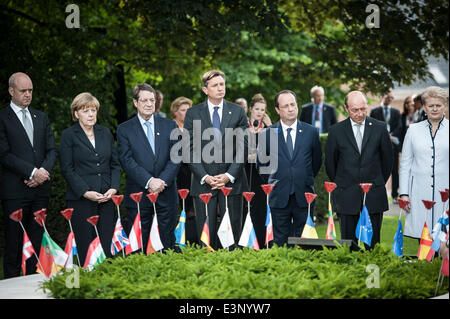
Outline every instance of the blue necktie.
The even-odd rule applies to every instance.
[[[286,141],[289,154],[291,159],[293,158],[293,145],[292,138],[290,133],[292,130],[292,128],[287,128],[287,134]]]
[[[145,123],[144,123],[147,129],[147,138],[150,144],[152,150],[155,155],[154,137],[153,132],[151,126],[151,122],[146,121]]]
[[[213,127],[216,129],[214,133],[215,133],[216,142],[217,141],[219,141],[221,133],[220,128],[220,118],[218,112],[219,107],[217,106],[215,106],[212,118],[213,121],[212,122]]]

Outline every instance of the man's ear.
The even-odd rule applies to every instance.
[[[206,96],[207,95],[209,94],[207,93],[208,91],[207,87],[202,86],[202,90]]]
[[[133,98],[133,103],[135,108],[137,109],[137,103],[138,103],[136,99]]]
[[[10,87],[9,86],[8,91],[11,96],[13,96],[14,92],[14,88]]]

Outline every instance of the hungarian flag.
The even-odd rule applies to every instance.
[[[23,241],[22,260],[22,266],[23,274],[25,277],[26,273],[26,260],[32,256],[35,252],[35,251],[29,238],[26,232],[24,232]]]
[[[97,236],[91,243],[89,246],[85,262],[83,268],[87,268],[90,270],[95,266],[99,264],[105,260],[106,259],[106,255],[104,253],[99,237]]]
[[[181,212],[178,224],[174,232],[175,233],[176,243],[177,244],[182,247],[185,247],[186,241],[185,232],[186,214],[185,210],[181,210],[183,211]]]
[[[131,230],[129,236],[129,243],[130,244],[125,247],[125,251],[127,255],[139,249],[142,249],[142,239],[141,241],[142,235],[141,224],[140,213],[138,213],[135,219]]]
[[[209,251],[214,251],[214,250],[210,245],[210,241],[209,222],[209,216],[206,216],[206,218],[201,235],[200,240],[206,245],[206,249]]]
[[[328,215],[329,213],[328,221],[328,225],[326,235],[326,239],[331,239],[335,240],[336,238],[336,233],[333,216],[332,212],[332,208],[331,203],[328,203]]]
[[[111,253],[113,256],[129,244],[129,240],[127,236],[126,235],[121,223],[120,216],[118,216],[115,227],[111,244]]]
[[[425,260],[430,250],[432,243],[432,239],[428,228],[426,223],[425,221],[424,226],[422,232],[418,251],[417,256],[420,260]]]
[[[227,208],[223,217],[220,225],[218,231],[218,236],[220,241],[223,248],[226,248],[232,246],[235,242],[232,230],[230,218],[228,208]]]
[[[76,255],[77,255],[77,248],[75,240],[74,233],[72,232],[70,232],[67,239],[65,248],[64,250],[65,252],[68,256],[67,260],[65,264],[65,268],[72,269],[73,267],[73,256]]]
[[[314,223],[310,215],[308,215],[307,218],[307,220],[302,233],[301,236],[301,238],[311,238],[318,239],[318,235],[317,234]]]
[[[44,232],[42,239],[40,252],[39,257],[40,264],[37,264],[38,272],[42,273],[48,278],[53,274],[59,271],[66,263],[68,257],[66,253],[51,239],[47,232]],[[40,268],[42,264],[42,269]]]
[[[153,219],[149,237],[147,248],[147,255],[152,254],[156,251],[161,251],[164,247],[161,241],[160,237],[159,228],[157,220],[157,215],[155,214]]]
[[[266,219],[265,224],[266,228],[265,245],[269,245],[267,244],[274,239],[273,231],[273,227],[271,211],[269,205],[267,205]]]
[[[238,245],[243,246],[257,250],[259,250],[259,246],[257,240],[256,235],[251,218],[250,213],[248,213],[246,218],[240,239]]]

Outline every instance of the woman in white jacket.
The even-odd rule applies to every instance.
[[[437,87],[429,87],[422,94],[422,102],[428,119],[421,122],[410,125],[405,137],[403,145],[400,166],[400,183],[399,192],[401,199],[410,199],[410,204],[405,209],[407,213],[405,221],[405,236],[420,238],[425,221],[430,232],[442,213],[443,207],[439,191],[443,191],[449,187],[449,121],[445,117],[445,113],[448,109],[449,99],[447,90]],[[421,200],[431,200],[436,202],[432,210],[428,212]]]

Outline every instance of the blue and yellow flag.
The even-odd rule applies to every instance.
[[[182,247],[185,247],[186,242],[185,231],[186,213],[183,209],[180,215],[179,222],[174,232],[175,233],[176,243],[177,244]]]
[[[373,234],[373,229],[368,211],[365,205],[364,204],[361,215],[358,222],[355,232],[356,238],[363,242],[369,246],[371,245],[371,242]]]
[[[317,239],[318,237],[318,235],[316,231],[314,223],[310,215],[308,215],[307,220],[302,233],[301,238],[313,238]]]
[[[403,230],[401,220],[399,220],[398,223],[398,227],[394,237],[393,245],[391,250],[398,256],[401,257],[403,254]]]

